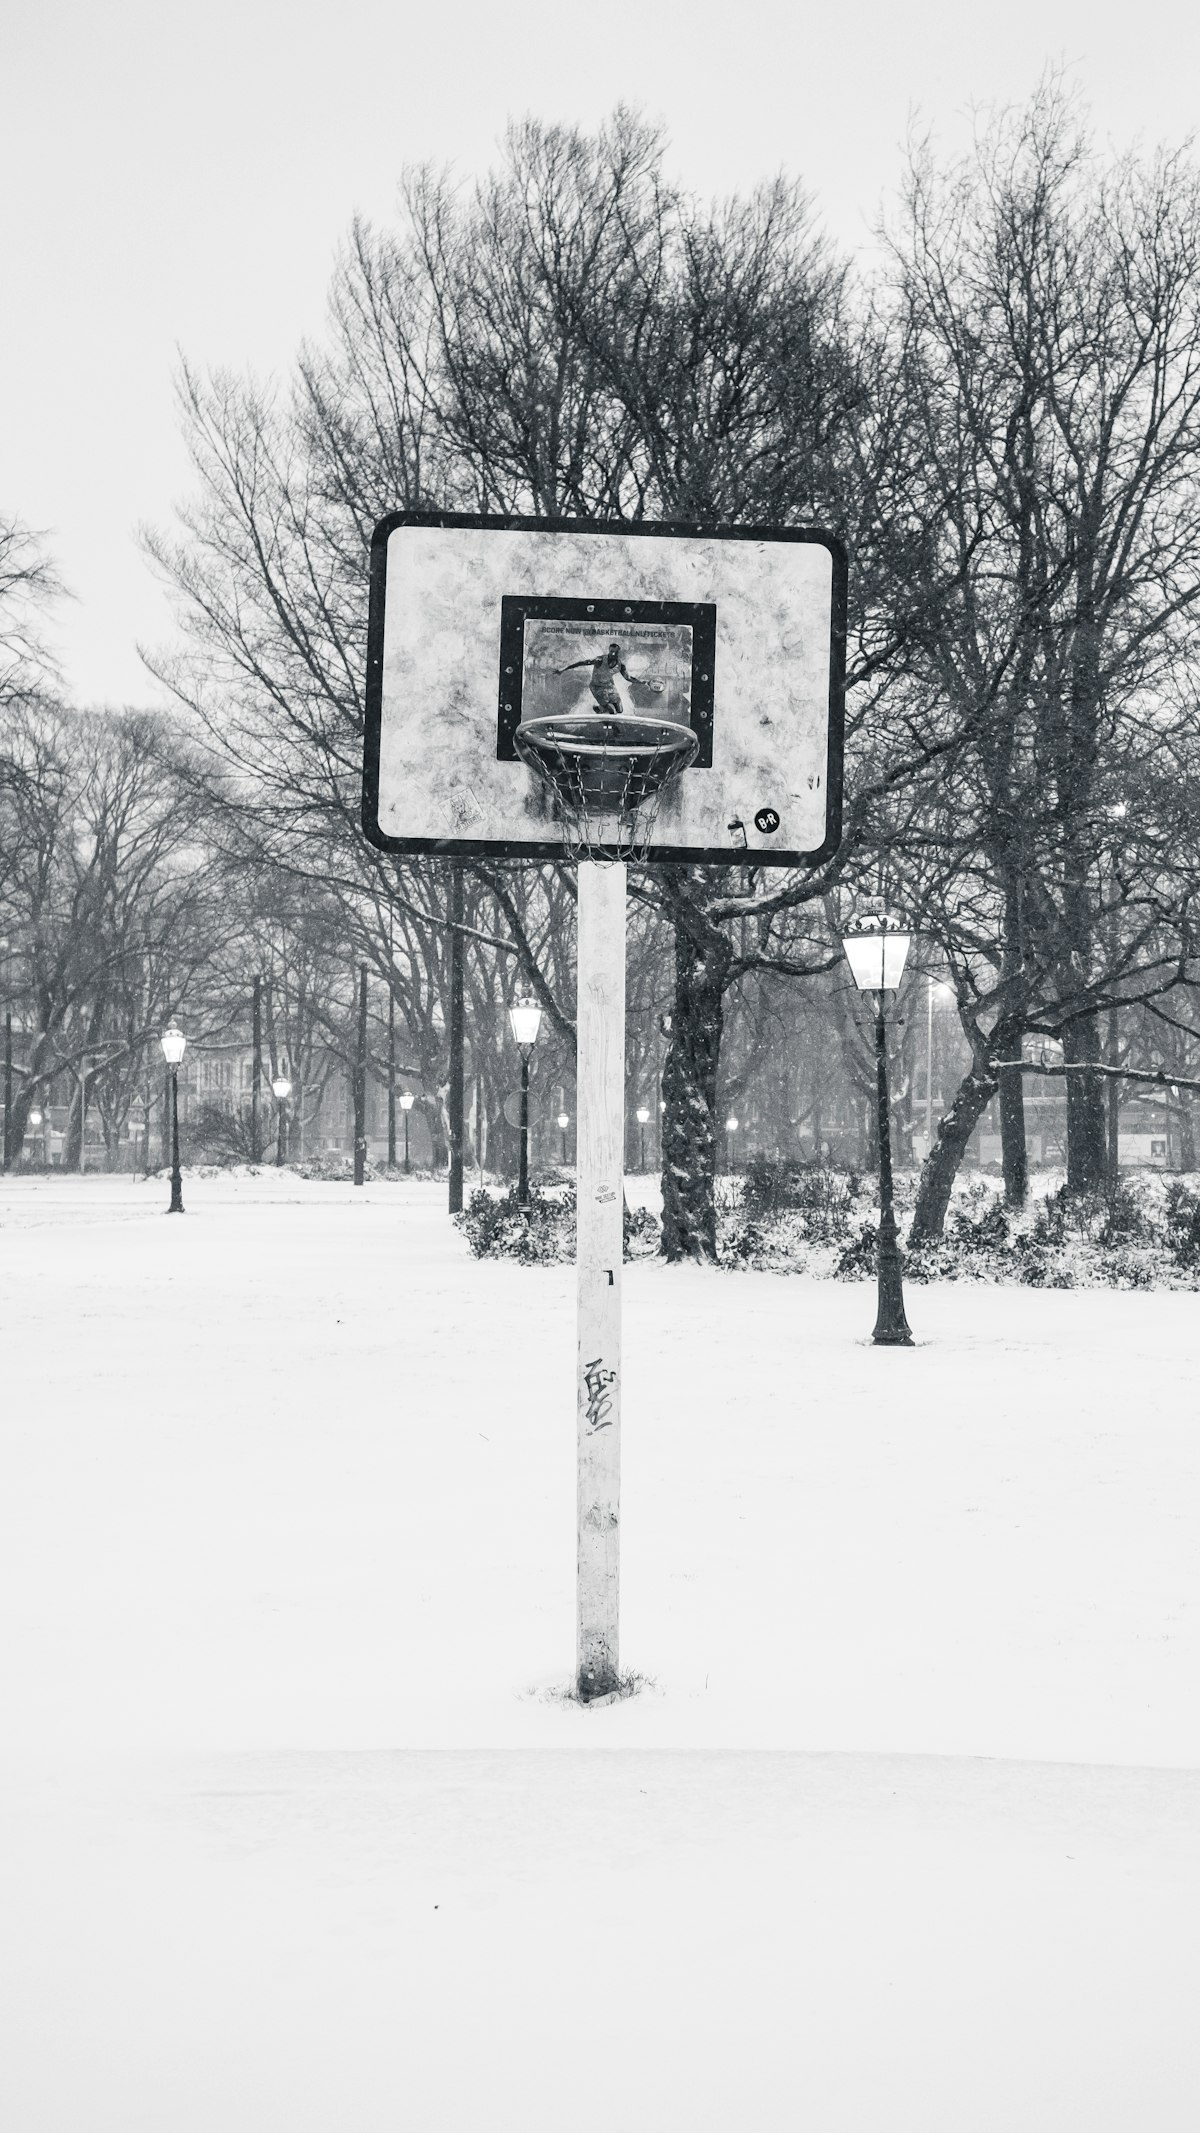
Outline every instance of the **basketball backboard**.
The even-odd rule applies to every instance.
[[[385,851],[541,858],[562,856],[563,834],[555,798],[521,756],[516,735],[532,721],[593,712],[622,734],[621,718],[675,731],[690,725],[697,745],[658,801],[647,859],[790,866],[815,864],[835,852],[840,836],[846,565],[838,539],[819,531],[397,513],[379,523],[372,544],[363,819],[367,838]]]

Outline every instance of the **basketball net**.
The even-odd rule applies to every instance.
[[[638,714],[608,715],[583,711],[562,716],[545,716],[522,722],[514,736],[514,750],[553,795],[568,857],[619,860],[644,857],[651,843],[663,792],[695,758],[699,740],[693,728],[676,720]]]

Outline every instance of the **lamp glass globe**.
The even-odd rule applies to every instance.
[[[519,999],[508,1009],[508,1017],[514,1042],[522,1049],[533,1047],[536,1043],[543,1011],[536,1003],[527,999]]]
[[[911,941],[911,934],[885,912],[866,914],[848,929],[843,938],[843,948],[858,990],[865,991],[895,991],[900,984]]]

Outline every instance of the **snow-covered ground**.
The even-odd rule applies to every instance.
[[[0,2123],[18,2133],[508,2133],[768,2133],[798,2127],[932,2133],[1195,2127],[1200,1884],[1200,1552],[1196,1296],[929,1285],[909,1294],[916,1349],[874,1350],[868,1287],[635,1263],[625,1272],[623,1662],[650,1683],[632,1700],[587,1712],[564,1700],[573,1640],[573,1274],[474,1260],[446,1218],[441,1184],[317,1185],[271,1174],[185,1181],[186,1217],[167,1221],[162,1181],[18,1179],[0,1189],[0,1706],[4,1759]]]

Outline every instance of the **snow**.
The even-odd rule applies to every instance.
[[[6,1180],[0,1192],[0,1580],[3,1771],[0,2122],[24,2133],[246,2133],[409,2128],[429,2133],[778,2129],[1191,2129],[1199,2075],[1200,1736],[1196,1295],[923,1286],[908,1295],[913,1351],[872,1348],[873,1294],[862,1285],[634,1263],[625,1272],[622,1660],[650,1683],[637,1697],[590,1712],[565,1699],[574,1639],[573,1274],[476,1260],[446,1218],[442,1184],[319,1185],[271,1173],[185,1180],[186,1216],[166,1221],[162,1180]]]

